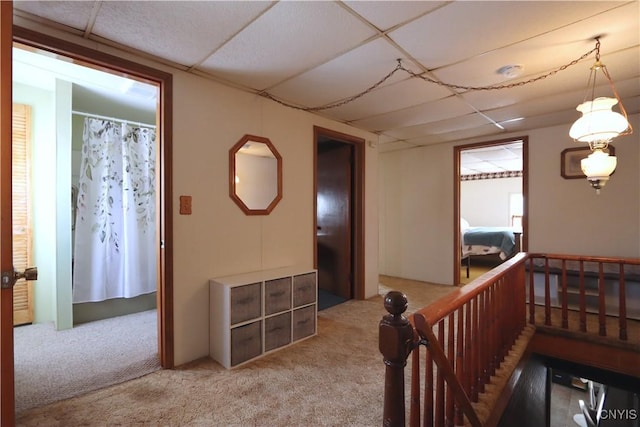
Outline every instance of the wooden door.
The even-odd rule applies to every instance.
[[[10,283],[5,283],[5,275],[13,272],[12,231],[11,217],[12,213],[11,196],[11,145],[12,85],[12,1],[1,1],[0,6],[0,269],[2,276],[0,291],[0,425],[9,427],[15,424],[14,368],[13,351],[13,288]]]
[[[30,181],[30,149],[31,108],[27,105],[13,104],[12,109],[12,191],[13,267],[18,271],[25,271],[31,264],[31,236]],[[33,322],[33,283],[22,278],[16,282],[13,291],[13,318],[14,326]]]
[[[318,284],[319,288],[350,300],[353,296],[352,285],[353,280],[352,219],[352,187],[353,149],[352,145],[335,141],[326,141],[318,144],[317,161],[317,250]]]

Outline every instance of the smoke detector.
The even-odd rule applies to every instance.
[[[520,64],[513,64],[509,65],[506,65],[499,68],[496,72],[504,77],[508,79],[512,79],[517,77],[521,75],[524,70],[524,66]]]

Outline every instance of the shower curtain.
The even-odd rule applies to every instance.
[[[73,303],[101,301],[114,298],[129,298],[156,291],[156,251],[157,247],[156,230],[155,157],[155,130],[107,120],[87,117],[84,122],[83,141],[76,220],[73,277]]]

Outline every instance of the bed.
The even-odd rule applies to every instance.
[[[517,231],[512,227],[473,227],[465,220],[461,218],[461,260],[467,260],[467,278],[469,273],[470,256],[498,254],[499,259],[503,261],[511,257],[520,251],[520,238],[521,232]]]

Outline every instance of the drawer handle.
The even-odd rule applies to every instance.
[[[269,294],[270,297],[279,297],[284,295],[285,293],[285,291],[281,291],[277,292],[274,292]]]
[[[237,302],[238,304],[243,305],[247,304],[253,301],[254,299],[254,297],[247,297],[237,300]]]
[[[306,324],[311,320],[308,318],[304,320],[302,320],[297,322],[297,325],[302,325]]]
[[[267,331],[265,331],[269,333],[273,332],[280,331],[284,329],[283,327],[275,327]]]
[[[245,338],[240,341],[241,344],[250,342],[254,340],[254,336],[250,336],[250,337]]]

